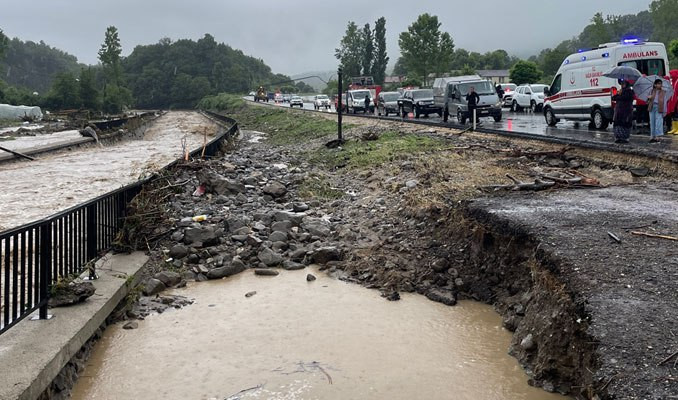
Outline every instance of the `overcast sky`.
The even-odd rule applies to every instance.
[[[384,16],[387,21],[388,52],[393,65],[398,55],[398,35],[423,12],[438,15],[443,28],[451,34],[457,47],[482,52],[502,48],[515,55],[528,56],[578,34],[597,11],[607,14],[626,14],[646,10],[651,0],[410,0],[367,1],[351,0],[336,1],[318,0],[193,0],[38,0],[30,2],[3,0],[0,13],[0,28],[10,37],[36,41],[41,40],[76,56],[82,63],[97,63],[97,52],[103,40],[105,28],[113,24],[119,29],[124,55],[129,54],[136,45],[156,43],[161,37],[198,39],[206,33],[212,34],[217,41],[226,43],[266,62],[276,72],[292,75],[302,72],[332,70],[337,66],[334,52],[349,20],[353,20],[360,26]]]

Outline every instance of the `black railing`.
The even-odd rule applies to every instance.
[[[90,278],[95,278],[94,261],[109,249],[124,221],[128,204],[153,177],[145,179],[118,189],[44,219],[2,232],[0,232],[0,335],[27,316],[39,309],[39,317],[43,319],[47,318],[47,308],[52,284],[62,279],[81,274],[88,268]],[[189,154],[193,157],[203,155],[209,157],[218,153],[224,141],[229,139],[237,133],[238,127],[235,120],[215,113],[207,113],[209,117],[231,124],[229,129],[219,134],[203,147],[194,150]],[[179,161],[175,161],[164,168],[174,167]]]

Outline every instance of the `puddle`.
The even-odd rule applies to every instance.
[[[318,279],[310,283],[305,280],[307,271],[282,271],[278,277],[255,277],[251,270],[225,281],[198,283],[172,293],[196,299],[192,306],[149,317],[135,330],[123,330],[120,323],[108,328],[94,350],[87,367],[73,391],[73,399],[341,399],[439,399],[548,400],[565,398],[528,386],[525,374],[515,359],[507,355],[511,335],[501,327],[501,318],[488,306],[472,302],[460,302],[455,308],[434,303],[418,295],[404,294],[399,302],[385,301],[376,291],[345,283],[314,272]],[[257,292],[254,296],[244,297],[251,291]]]

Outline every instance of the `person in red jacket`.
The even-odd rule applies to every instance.
[[[668,133],[674,134],[678,134],[678,70],[671,70],[670,75],[674,89],[674,93],[672,97],[668,103],[668,111],[672,118],[671,123],[671,129]]]

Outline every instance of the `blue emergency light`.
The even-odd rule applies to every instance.
[[[602,56],[604,58],[608,58],[610,56],[609,53],[603,53]]]
[[[643,41],[639,38],[634,36],[628,36],[623,38],[622,37],[621,43],[629,45],[630,44],[637,44]]]

